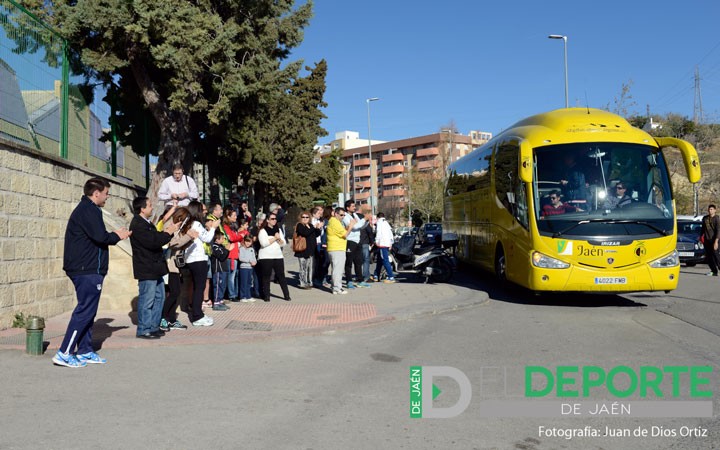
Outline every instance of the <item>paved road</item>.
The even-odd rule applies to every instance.
[[[503,449],[596,448],[645,449],[664,448],[715,449],[720,441],[717,412],[713,418],[480,418],[483,401],[497,396],[496,380],[487,379],[488,367],[518,368],[527,365],[593,365],[610,368],[619,365],[711,365],[717,372],[720,340],[710,323],[719,312],[710,295],[719,281],[684,271],[679,290],[669,295],[587,296],[554,296],[537,299],[497,291],[490,278],[459,278],[459,285],[434,287],[417,284],[372,287],[360,302],[375,305],[380,313],[395,319],[357,328],[328,329],[267,339],[211,344],[156,346],[140,348],[107,348],[104,352],[111,364],[75,370],[52,367],[48,357],[29,357],[16,350],[0,350],[0,367],[5,388],[0,407],[6,414],[0,424],[0,448],[20,449],[53,448],[262,448],[274,449],[399,448],[496,448]],[[451,366],[461,369],[473,384],[473,400],[466,411],[452,419],[409,419],[408,373],[410,365]],[[586,426],[620,428],[708,428],[709,437],[606,438],[569,440],[538,435],[539,426],[563,428]],[[439,379],[440,405],[457,397],[452,381]],[[442,307],[456,310],[440,314],[431,314]],[[683,387],[680,398],[687,399],[687,388]],[[692,301],[679,297],[695,293]],[[702,304],[703,311],[697,313],[694,304]],[[412,311],[416,302],[420,315]]]

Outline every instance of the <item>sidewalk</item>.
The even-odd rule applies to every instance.
[[[216,321],[212,327],[192,327],[184,312],[178,311],[180,320],[190,327],[186,330],[172,330],[159,340],[142,340],[135,337],[136,321],[134,312],[102,310],[98,311],[93,333],[93,341],[97,349],[215,344],[316,333],[401,319],[405,319],[487,302],[487,293],[473,289],[471,277],[467,274],[457,273],[450,284],[424,284],[423,279],[412,273],[398,274],[396,284],[371,283],[371,287],[351,289],[346,296],[332,295],[329,289],[302,290],[296,287],[297,258],[286,257],[286,271],[292,302],[286,302],[281,297],[280,286],[271,283],[271,302],[267,303],[259,300],[254,303],[228,303],[229,311],[205,311]],[[58,316],[46,318],[44,336],[46,355],[52,355],[60,345],[71,315],[70,311]],[[0,331],[0,349],[25,350],[25,330],[16,328]]]

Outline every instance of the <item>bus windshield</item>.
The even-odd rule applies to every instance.
[[[624,143],[573,143],[536,148],[534,155],[534,192],[535,216],[541,235],[584,237],[609,237],[632,236],[648,238],[672,234],[674,222],[671,191],[664,157],[659,149],[653,146]]]

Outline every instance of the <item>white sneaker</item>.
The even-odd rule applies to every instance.
[[[204,317],[196,321],[192,322],[192,325],[196,327],[203,326],[211,326],[214,324],[214,320],[210,317],[208,316],[204,316]]]
[[[339,290],[341,291],[333,291],[333,295],[344,295],[348,293],[348,291],[344,289]]]

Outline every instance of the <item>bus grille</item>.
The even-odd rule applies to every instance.
[[[604,266],[600,266],[592,265],[584,263],[579,263],[580,266],[596,269],[623,269],[639,265],[638,263],[634,263],[622,266],[614,266],[610,267]]]

